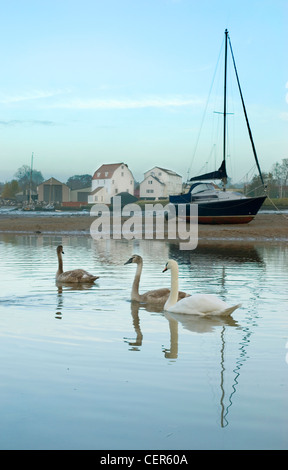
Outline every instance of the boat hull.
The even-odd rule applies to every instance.
[[[237,199],[219,200],[217,201],[197,202],[198,210],[198,224],[242,224],[249,223],[255,217],[267,197],[265,195],[260,197],[256,197]],[[183,200],[178,202],[177,201],[177,196],[171,197],[170,196],[170,201],[174,206],[176,210],[176,217],[178,214],[178,204],[183,204]],[[190,221],[190,204],[186,204],[186,220]],[[196,203],[192,201],[191,205]]]

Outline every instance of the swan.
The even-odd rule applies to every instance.
[[[100,277],[89,274],[87,271],[81,269],[77,269],[65,272],[63,272],[63,265],[62,254],[64,254],[63,248],[62,244],[57,247],[58,265],[58,270],[56,274],[56,281],[60,282],[71,283],[91,283]]]
[[[137,268],[134,279],[132,287],[131,297],[131,301],[135,301],[140,302],[160,305],[164,305],[168,298],[170,293],[170,289],[164,288],[149,291],[143,294],[139,294],[139,288],[140,280],[143,264],[143,260],[141,256],[134,254],[128,261],[123,264],[126,265],[132,263],[137,263]],[[178,292],[178,299],[183,298],[188,295],[184,292]]]
[[[164,310],[171,312],[178,313],[206,316],[226,316],[231,315],[232,312],[241,306],[241,304],[230,306],[225,302],[212,294],[196,294],[186,298],[177,301],[178,285],[178,263],[174,260],[168,260],[162,273],[170,269],[171,271],[171,292],[169,297],[164,306]]]

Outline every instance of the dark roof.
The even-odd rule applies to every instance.
[[[92,179],[94,180],[99,179],[111,179],[115,171],[119,166],[124,165],[127,167],[127,165],[123,163],[116,163],[114,164],[102,164],[95,172]],[[106,174],[107,172],[107,176]]]

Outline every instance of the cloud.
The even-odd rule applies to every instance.
[[[157,97],[151,97],[153,98],[133,99],[107,99],[103,100],[99,99],[89,99],[85,100],[81,99],[77,99],[66,102],[56,103],[50,106],[54,108],[77,109],[101,109],[105,110],[110,109],[117,109],[121,110],[126,109],[158,108],[173,107],[179,107],[195,105],[202,103],[200,100],[190,98],[176,97],[161,98]]]
[[[44,126],[53,126],[56,124],[52,121],[44,120],[11,120],[9,121],[0,121],[0,126],[4,126],[11,127],[20,125],[31,126],[39,125]]]
[[[2,104],[6,104],[15,103],[26,101],[33,100],[45,99],[57,96],[61,94],[66,94],[70,92],[70,90],[63,90],[57,89],[59,90],[36,90],[22,94],[11,96],[0,97],[0,101]]]
[[[65,95],[73,93],[71,89],[57,89],[55,90],[34,90],[29,92],[7,96],[0,96],[0,103],[5,104],[15,104],[23,102],[42,100],[41,107],[52,109],[101,110],[119,110],[132,109],[155,108],[172,108],[195,105],[199,104],[203,104],[201,100],[190,97],[176,96],[161,97],[157,96],[138,98],[115,98],[100,99],[90,98],[72,98],[64,100],[65,97],[59,98],[60,95]],[[101,91],[109,89],[103,84]]]

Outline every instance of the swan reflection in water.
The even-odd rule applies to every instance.
[[[57,288],[58,293],[57,296],[57,307],[56,316],[57,320],[62,318],[63,300],[63,295],[62,295],[64,291],[80,291],[89,290],[93,288],[94,287],[95,289],[95,284],[88,282],[90,283],[76,283],[74,284],[56,281],[55,284]]]
[[[219,401],[220,409],[220,426],[223,428],[229,425],[228,416],[229,410],[232,405],[232,399],[237,387],[240,374],[240,370],[247,358],[247,353],[246,349],[249,344],[251,332],[250,329],[244,328],[235,320],[231,316],[225,317],[200,317],[196,315],[177,314],[169,312],[163,312],[160,308],[142,305],[137,302],[131,302],[131,309],[132,321],[136,336],[134,339],[125,337],[124,342],[131,346],[130,351],[140,351],[143,342],[144,336],[141,330],[139,314],[139,310],[155,313],[160,313],[168,321],[170,334],[170,344],[169,348],[162,347],[162,351],[166,359],[174,361],[178,359],[179,355],[179,325],[192,333],[201,334],[213,333],[220,329],[219,371],[219,383],[220,397]],[[235,367],[232,366],[233,380],[231,385],[232,375],[229,384],[225,382],[225,370],[228,375],[230,374],[225,365],[225,349],[228,345],[225,337],[226,327],[241,329],[243,333],[235,359]]]
[[[138,302],[133,302],[132,300],[131,305],[131,309],[132,323],[136,334],[136,338],[132,339],[133,338],[124,337],[124,342],[133,347],[129,350],[139,351],[142,345],[143,341],[143,336],[140,325],[139,310],[144,310],[148,312],[157,313],[162,313],[164,307],[156,305],[152,306],[148,304],[142,304]]]
[[[231,317],[201,317],[182,314],[178,314],[165,312],[165,316],[169,322],[170,334],[170,348],[164,350],[165,357],[169,359],[176,359],[178,356],[178,327],[180,322],[183,328],[192,332],[201,334],[213,332],[216,328],[221,327],[220,336],[221,343],[219,358],[220,373],[219,377],[220,399],[220,424],[222,428],[228,426],[228,414],[229,410],[232,405],[232,398],[236,391],[240,374],[240,370],[247,357],[247,347],[250,341],[251,332],[249,329],[243,328]],[[226,369],[225,362],[225,347],[227,346],[225,338],[226,327],[237,327],[243,331],[243,337],[239,345],[237,357],[235,357],[235,365],[232,370],[233,374],[233,383],[229,385],[225,385],[225,373]],[[229,388],[232,391],[228,394]]]
[[[230,316],[226,317],[202,317],[195,315],[190,315],[167,312],[166,311],[164,315],[169,322],[170,336],[170,349],[164,349],[165,357],[170,358],[176,359],[178,356],[178,328],[179,322],[183,328],[194,333],[202,334],[205,333],[210,333],[216,330],[217,327],[222,326],[227,326],[236,327],[240,325]]]

